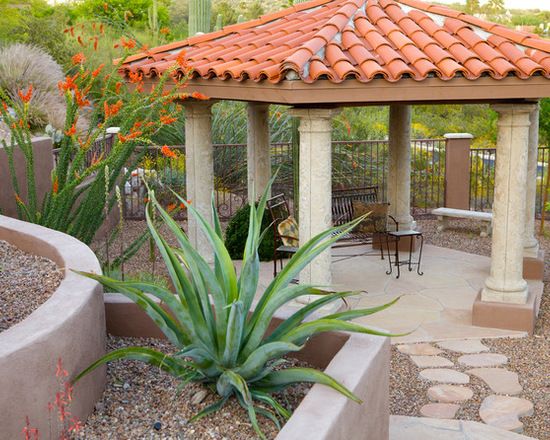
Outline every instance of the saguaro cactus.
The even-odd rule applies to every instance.
[[[223,26],[222,19],[223,21],[223,17],[222,14],[218,14],[216,20],[216,24],[214,30],[217,31],[221,30]]]
[[[189,5],[189,37],[193,36],[200,32],[205,33],[210,32],[211,0],[190,0]]]
[[[158,7],[157,0],[153,0],[152,5],[148,9],[148,25],[152,35],[154,44],[157,44],[158,40],[159,27],[158,18]]]

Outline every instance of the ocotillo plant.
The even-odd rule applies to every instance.
[[[195,35],[200,32],[205,33],[210,32],[211,0],[190,0],[189,5],[189,36],[191,37]]]

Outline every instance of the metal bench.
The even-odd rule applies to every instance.
[[[487,223],[484,227],[480,234],[481,237],[486,237],[491,234],[492,222],[492,213],[466,210],[442,207],[431,210],[431,214],[437,216],[439,224],[437,230],[439,232],[444,231],[448,226],[448,222],[449,218],[456,218],[478,220]]]
[[[352,220],[354,216],[353,209],[353,201],[360,201],[366,203],[378,203],[378,191],[376,186],[369,186],[340,190],[333,190],[332,197],[332,217],[333,225],[337,226],[342,225]],[[267,207],[271,215],[274,238],[274,255],[273,259],[274,267],[274,277],[277,273],[277,260],[279,260],[282,269],[282,261],[283,257],[294,254],[298,249],[297,247],[287,246],[283,244],[283,237],[279,234],[278,225],[290,216],[289,204],[284,194],[278,194],[267,201]],[[381,231],[378,233],[364,233],[356,231],[351,231],[340,238],[332,247],[339,248],[366,245],[376,243],[380,243],[380,257],[384,259],[383,252],[382,240],[381,238],[386,231]],[[391,229],[398,230],[398,223],[393,217],[388,215],[388,220],[391,220],[394,224]]]

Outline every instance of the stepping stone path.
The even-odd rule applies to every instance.
[[[429,343],[407,344],[400,345],[396,348],[403,354],[407,354],[417,367],[423,369],[419,374],[419,379],[440,383],[429,388],[427,392],[428,399],[433,402],[421,407],[420,414],[425,417],[441,419],[453,419],[460,408],[458,403],[466,401],[473,397],[473,390],[467,387],[453,384],[468,384],[470,380],[470,375],[475,376],[484,381],[494,393],[503,395],[491,395],[484,399],[479,410],[479,415],[484,423],[506,430],[521,432],[524,426],[518,418],[533,413],[533,404],[528,400],[516,397],[504,396],[520,394],[523,390],[519,382],[517,373],[510,371],[505,368],[490,368],[508,363],[508,358],[502,354],[494,353],[487,353],[489,348],[478,340],[455,340],[438,342],[436,347]],[[455,367],[452,361],[440,355],[446,350],[462,354],[458,359],[459,366],[476,367],[466,371],[467,374],[453,369],[440,367]]]
[[[518,417],[533,415],[533,404],[529,401],[525,399],[514,397],[492,395],[485,398],[482,403],[479,412],[480,417],[486,424],[510,431],[521,433],[523,429],[523,424]]]
[[[517,373],[508,370],[503,368],[478,368],[469,370],[466,372],[481,379],[490,387],[493,392],[497,394],[516,395],[521,393],[523,389],[519,382]]]
[[[495,366],[507,363],[508,359],[507,357],[501,354],[491,353],[483,353],[481,354],[472,354],[460,356],[457,361],[461,364],[472,367],[488,367]]]
[[[473,396],[473,392],[470,388],[462,386],[452,385],[436,385],[428,389],[427,393],[430,400],[442,403],[449,403],[460,402],[468,400]]]
[[[410,356],[411,360],[415,363],[417,367],[421,368],[440,367],[449,367],[454,365],[452,361],[440,356]]]
[[[412,344],[400,345],[396,348],[402,353],[411,355],[422,356],[430,356],[437,355],[443,352],[443,351],[429,344],[424,343]]]
[[[455,340],[451,341],[445,341],[437,343],[438,346],[443,349],[465,354],[478,353],[489,351],[489,348],[478,340]]]
[[[450,419],[454,418],[456,414],[460,407],[458,404],[444,403],[431,403],[423,406],[420,410],[421,415],[425,417],[435,418],[442,419]]]
[[[467,384],[471,381],[468,375],[458,371],[446,368],[434,368],[432,369],[428,369],[422,370],[418,375],[423,379],[435,382],[445,383],[452,384]]]

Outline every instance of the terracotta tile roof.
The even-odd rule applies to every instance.
[[[350,79],[367,82],[379,77],[391,82],[410,77],[418,81],[435,76],[447,81],[459,75],[471,80],[488,75],[497,80],[512,75],[525,79],[538,74],[550,78],[550,42],[534,34],[513,30],[442,6],[429,4],[416,0],[312,0],[250,22],[229,26],[220,31],[165,45],[128,58],[123,67],[123,73],[139,71],[147,77],[154,77],[174,65],[177,56],[184,50],[194,77],[260,81],[265,80],[276,83],[286,80],[301,80],[309,84],[323,78],[335,83]]]

